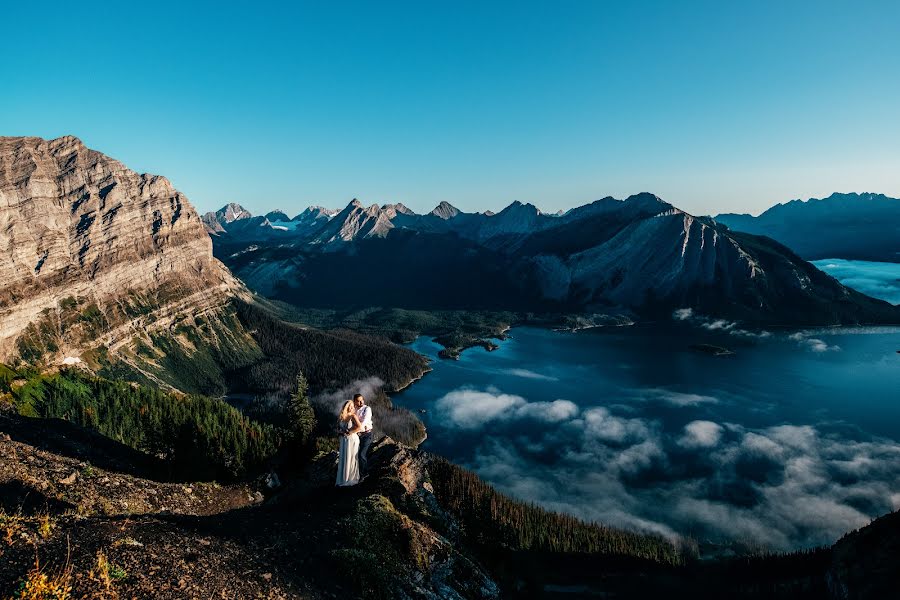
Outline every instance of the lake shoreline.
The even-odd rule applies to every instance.
[[[828,458],[839,448],[894,473],[885,460],[900,443],[900,407],[889,401],[900,367],[894,335],[900,328],[844,326],[777,329],[764,338],[684,322],[642,323],[627,327],[613,326],[567,331],[531,324],[511,327],[500,351],[465,353],[458,362],[436,359],[440,346],[429,336],[421,336],[408,347],[431,360],[432,372],[395,396],[397,404],[419,415],[429,433],[422,449],[474,470],[490,484],[518,499],[601,522],[634,529],[644,521],[664,531],[702,531],[704,552],[716,552],[714,540],[742,539],[730,523],[755,521],[761,541],[773,549],[798,549],[832,541],[857,524],[826,520],[804,534],[802,528],[788,529],[790,539],[772,525],[780,519],[792,522],[803,511],[771,505],[753,514],[739,494],[758,494],[763,502],[766,488],[776,491],[783,480],[790,484],[792,475],[780,458],[742,458],[754,442],[779,451],[771,456],[820,462],[815,469],[830,472],[844,467]],[[707,503],[706,488],[724,509],[740,516],[720,522],[678,514],[676,499]],[[750,464],[772,472],[750,486],[744,477],[729,477]],[[884,479],[877,468],[862,481],[895,489],[897,479]],[[883,498],[865,511],[866,520],[889,511]],[[582,482],[612,480],[612,487],[594,490]],[[710,460],[733,460],[737,466],[710,466]],[[812,498],[832,493],[818,488],[807,491]],[[843,506],[846,490],[828,501]],[[701,350],[689,346],[694,342],[711,344]],[[721,355],[719,348],[735,348],[736,353]],[[620,481],[618,464],[629,465]],[[600,451],[586,462],[574,459]],[[589,432],[593,438],[585,447],[581,441]],[[860,510],[848,505],[847,515]]]

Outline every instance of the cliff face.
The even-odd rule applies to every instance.
[[[11,361],[24,352],[26,338],[32,342],[37,338],[50,357],[60,358],[67,353],[76,353],[87,343],[99,339],[112,346],[139,330],[164,328],[186,313],[194,316],[220,307],[242,287],[212,255],[212,244],[193,206],[165,177],[136,173],[119,162],[90,149],[73,136],[49,140],[33,137],[0,137],[0,279],[0,361]]]

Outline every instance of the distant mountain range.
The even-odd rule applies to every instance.
[[[560,214],[546,215],[532,205],[514,202],[498,213],[465,213],[445,201],[426,214],[418,215],[402,204],[364,205],[355,199],[339,212],[312,208],[288,221],[250,216],[244,208],[230,205],[203,218],[213,238],[215,255],[251,288],[263,294],[301,306],[319,307],[386,306],[409,308],[502,309],[530,311],[593,312],[624,311],[647,316],[669,316],[674,309],[689,307],[703,314],[760,323],[789,325],[871,322],[900,322],[900,309],[850,290],[771,239],[731,230],[709,217],[695,217],[646,192],[621,200],[608,197]],[[228,221],[230,214],[245,218]]]
[[[888,197],[882,194],[864,193],[835,194],[823,199],[795,200],[774,206],[756,217],[746,214],[719,214],[714,219],[733,230],[768,236],[786,245],[806,260],[838,258],[890,262],[900,262],[900,199]]]

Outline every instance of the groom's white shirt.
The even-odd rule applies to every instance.
[[[356,414],[360,421],[361,422],[362,432],[366,432],[371,431],[373,427],[372,420],[372,411],[368,405],[364,405],[356,410]]]

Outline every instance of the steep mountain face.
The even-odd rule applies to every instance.
[[[900,322],[899,309],[846,288],[773,240],[731,231],[709,218],[696,218],[645,192],[621,201],[609,197],[558,215],[544,215],[534,206],[517,202],[495,215],[461,212],[442,204],[429,214],[419,216],[387,206],[364,207],[355,201],[324,226],[307,234],[298,231],[287,244],[252,246],[252,252],[241,251],[239,245],[217,246],[217,252],[236,274],[261,293],[304,306],[343,306],[349,303],[427,309],[496,309],[548,311],[623,311],[655,317],[670,315],[673,309],[691,307],[705,314],[773,325]]]
[[[79,139],[69,136],[53,140],[30,137],[0,137],[0,252],[5,257],[0,263],[0,361],[7,362],[24,356],[54,361],[66,356],[77,357],[87,348],[98,343],[113,350],[138,335],[165,330],[186,318],[208,317],[221,309],[231,296],[244,289],[213,256],[211,240],[193,206],[164,177],[133,172],[119,162],[86,147]],[[235,210],[228,209],[225,219],[239,218]]]
[[[314,244],[330,247],[354,240],[358,238],[375,237],[384,237],[394,226],[391,220],[401,214],[407,214],[402,209],[407,208],[400,205],[401,211],[391,204],[381,207],[376,204],[366,207],[355,198],[348,206],[337,214],[319,229],[313,233],[310,241]]]
[[[807,260],[831,258],[900,262],[900,200],[880,194],[836,194],[823,199],[796,200],[774,206],[757,217],[746,214],[719,214],[714,219],[733,230],[768,236],[786,245]]]
[[[328,221],[336,215],[338,211],[332,209],[328,209],[320,206],[310,206],[291,220],[297,223],[298,227],[318,225]]]
[[[432,210],[429,214],[436,216],[444,220],[450,219],[458,215],[461,212],[455,207],[446,201],[442,201],[439,205]]]
[[[238,203],[230,203],[215,214],[223,223],[228,224],[243,219],[249,219],[252,215]]]
[[[533,205],[515,201],[496,215],[484,216],[480,221],[477,233],[477,239],[484,241],[502,235],[531,233],[548,225],[547,218]]]

